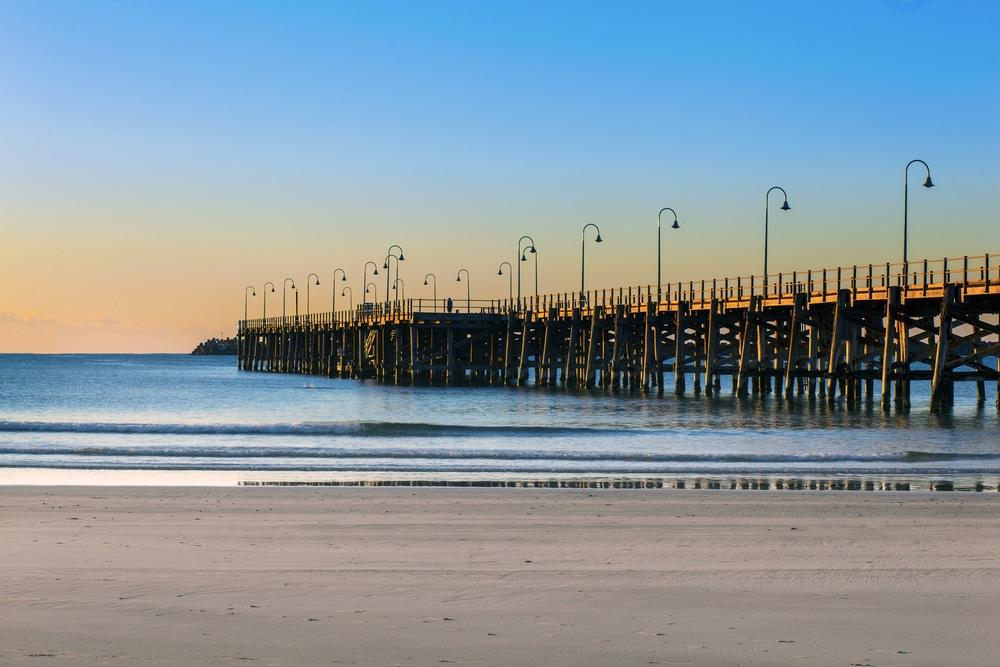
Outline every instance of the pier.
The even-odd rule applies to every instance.
[[[716,394],[728,375],[730,390],[740,396],[772,394],[856,405],[863,401],[878,401],[883,409],[909,409],[912,382],[929,382],[931,411],[946,409],[954,400],[954,382],[975,382],[979,401],[986,402],[988,381],[994,400],[1000,407],[1000,375],[996,358],[1000,348],[1000,274],[995,259],[988,254],[899,264],[868,265],[752,276],[537,295],[521,299],[457,300],[450,312],[444,299],[410,299],[363,304],[346,311],[239,321],[238,328],[238,363],[241,370],[320,375],[402,385],[523,385],[634,392]]]

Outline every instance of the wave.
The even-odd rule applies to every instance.
[[[848,453],[814,454],[769,454],[735,453],[720,454],[487,449],[423,448],[371,448],[213,446],[147,446],[11,445],[0,445],[0,456],[43,457],[83,457],[167,459],[293,459],[342,460],[356,459],[466,461],[519,461],[606,462],[628,464],[673,464],[696,463],[729,464],[887,464],[898,463],[909,464],[972,460],[977,461],[1000,461],[1000,453],[942,452],[908,451],[882,454],[858,455]]]
[[[142,435],[241,435],[394,437],[456,437],[469,436],[492,437],[540,437],[594,435],[632,435],[651,432],[646,430],[611,428],[512,425],[506,426],[438,424],[413,422],[316,422],[261,424],[123,423],[115,422],[56,422],[0,421],[0,432],[19,433],[137,434]]]

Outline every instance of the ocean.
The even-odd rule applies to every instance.
[[[955,407],[942,415],[928,413],[926,385],[915,385],[910,414],[883,413],[875,402],[852,410],[801,397],[788,401],[776,398],[736,399],[725,385],[719,397],[574,392],[537,388],[469,387],[457,388],[381,386],[372,382],[237,371],[235,358],[179,355],[0,355],[0,466],[3,482],[31,482],[40,471],[131,471],[138,481],[144,471],[227,471],[227,481],[504,480],[642,478],[772,479],[949,480],[996,489],[1000,476],[1000,423],[992,385],[985,404],[977,404],[974,384],[957,384]]]

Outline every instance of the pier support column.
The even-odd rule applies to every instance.
[[[947,393],[946,388],[949,382],[944,377],[950,344],[952,324],[951,307],[957,300],[958,286],[949,284],[945,286],[940,315],[936,350],[935,348],[931,385],[930,408],[931,412],[939,412],[947,401]]]
[[[685,365],[686,367],[686,333],[689,304],[685,302],[677,303],[676,320],[674,366],[675,393],[681,397],[685,392],[686,386]]]
[[[805,313],[807,295],[803,293],[796,293],[788,335],[788,350],[786,362],[784,387],[786,401],[793,398],[796,373],[798,361],[800,341],[802,329],[802,319]]]
[[[886,306],[884,345],[881,361],[880,402],[882,411],[889,411],[892,391],[891,387],[896,346],[897,323],[896,314],[900,305],[902,289],[898,286],[888,287]]]

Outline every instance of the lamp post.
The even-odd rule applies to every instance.
[[[271,288],[269,292],[274,293],[275,289],[274,283],[269,281],[264,284],[263,302],[263,306],[262,319],[266,320],[266,304],[268,289],[267,291],[268,284]]]
[[[402,294],[397,301],[401,302],[405,301],[405,284],[403,280],[397,277],[393,283],[393,289],[395,294]]]
[[[504,275],[502,270],[505,265],[508,269],[509,295],[509,302],[513,303],[513,274],[512,267],[510,263],[504,260],[499,266],[497,275],[500,276]]]
[[[765,297],[767,293],[768,279],[768,234],[769,212],[769,197],[772,191],[777,190],[781,191],[784,198],[783,205],[779,208],[784,211],[791,210],[788,201],[787,194],[783,188],[779,186],[774,186],[767,190],[765,197],[765,218],[764,241],[764,279]]]
[[[368,279],[367,269],[370,264],[373,268],[373,275],[378,275],[377,266],[374,261],[369,261],[364,265],[363,276],[363,283],[365,286],[365,294],[369,293],[368,292],[368,284],[367,277]],[[365,302],[367,302],[367,297],[365,297]]]
[[[908,162],[904,171],[904,218],[903,241],[903,272],[905,277],[908,273],[908,171],[911,165],[918,163],[924,166],[927,176],[923,184],[924,188],[930,188],[935,186],[931,178],[929,166],[923,160],[915,159]]]
[[[520,304],[522,294],[521,285],[521,271],[520,262],[527,261],[523,252],[528,251],[533,254],[536,253],[535,243],[532,237],[528,235],[523,235],[518,241],[518,251],[514,259],[519,260],[517,273],[518,299],[518,304]],[[535,267],[536,271],[535,282],[536,280],[536,297],[537,295],[537,255]],[[530,242],[530,246],[522,246],[525,240]]]
[[[310,278],[314,278],[316,287],[320,285],[320,283],[318,275],[314,273],[310,273],[307,277],[307,303],[306,314],[307,322],[310,315],[310,287],[311,283]]]
[[[353,311],[353,292],[351,286],[345,286],[342,291],[341,296],[344,296],[345,292],[349,292],[349,311]]]
[[[539,295],[538,284],[538,254],[534,245],[529,248],[525,248],[534,256],[534,291],[536,299]],[[526,256],[522,253],[520,260],[522,262],[526,262],[527,260]]]
[[[661,228],[662,214],[666,211],[670,211],[674,219],[671,229],[679,229],[679,224],[676,212],[671,207],[664,207],[659,212],[657,218],[657,304],[662,300],[662,282],[661,269],[662,265],[661,256],[662,247],[661,244]]]
[[[461,282],[461,274],[464,272],[466,276],[467,294],[467,313],[471,313],[471,289],[470,282],[469,273],[467,269],[461,268],[457,274],[456,281]]]
[[[294,281],[290,278],[286,278],[283,285],[282,315],[282,322],[284,322],[286,315],[286,296],[288,283],[291,282],[293,291],[298,289],[295,286]]]
[[[336,314],[336,276],[338,271],[342,274],[342,282],[346,282],[346,273],[343,269],[338,267],[334,270],[333,275],[332,303],[332,312]]]
[[[245,299],[244,320],[245,323],[248,318],[248,299],[250,295],[256,297],[255,289],[251,286],[247,286],[245,289]]]
[[[423,284],[426,286],[428,285],[427,279],[432,277],[433,281],[433,300],[435,304],[435,310],[436,308],[436,275],[432,273],[425,274],[425,276]]]
[[[368,287],[372,287],[373,298],[372,302],[377,304],[377,288],[376,283],[372,282],[366,285],[365,292],[366,295],[369,291]]]
[[[398,280],[398,264],[399,260],[396,255],[389,254],[385,257],[383,268],[386,272],[386,294],[387,304],[389,301],[390,279],[391,273],[389,259],[396,259],[396,275]]]
[[[581,254],[581,275],[580,298],[581,305],[585,300],[585,251],[586,231],[589,227],[593,227],[596,232],[596,238],[593,240],[597,243],[601,243],[603,240],[601,236],[600,231],[597,225],[592,223],[588,223],[582,227]]]
[[[390,256],[396,259],[396,277],[398,280],[399,264],[400,261],[404,261],[403,250],[399,245],[393,244],[388,248],[385,262],[383,268],[387,271],[386,280],[386,300],[390,299],[388,294],[390,285],[388,272],[389,270],[389,265],[388,261]],[[398,249],[399,253],[398,256],[392,253],[393,249]]]

